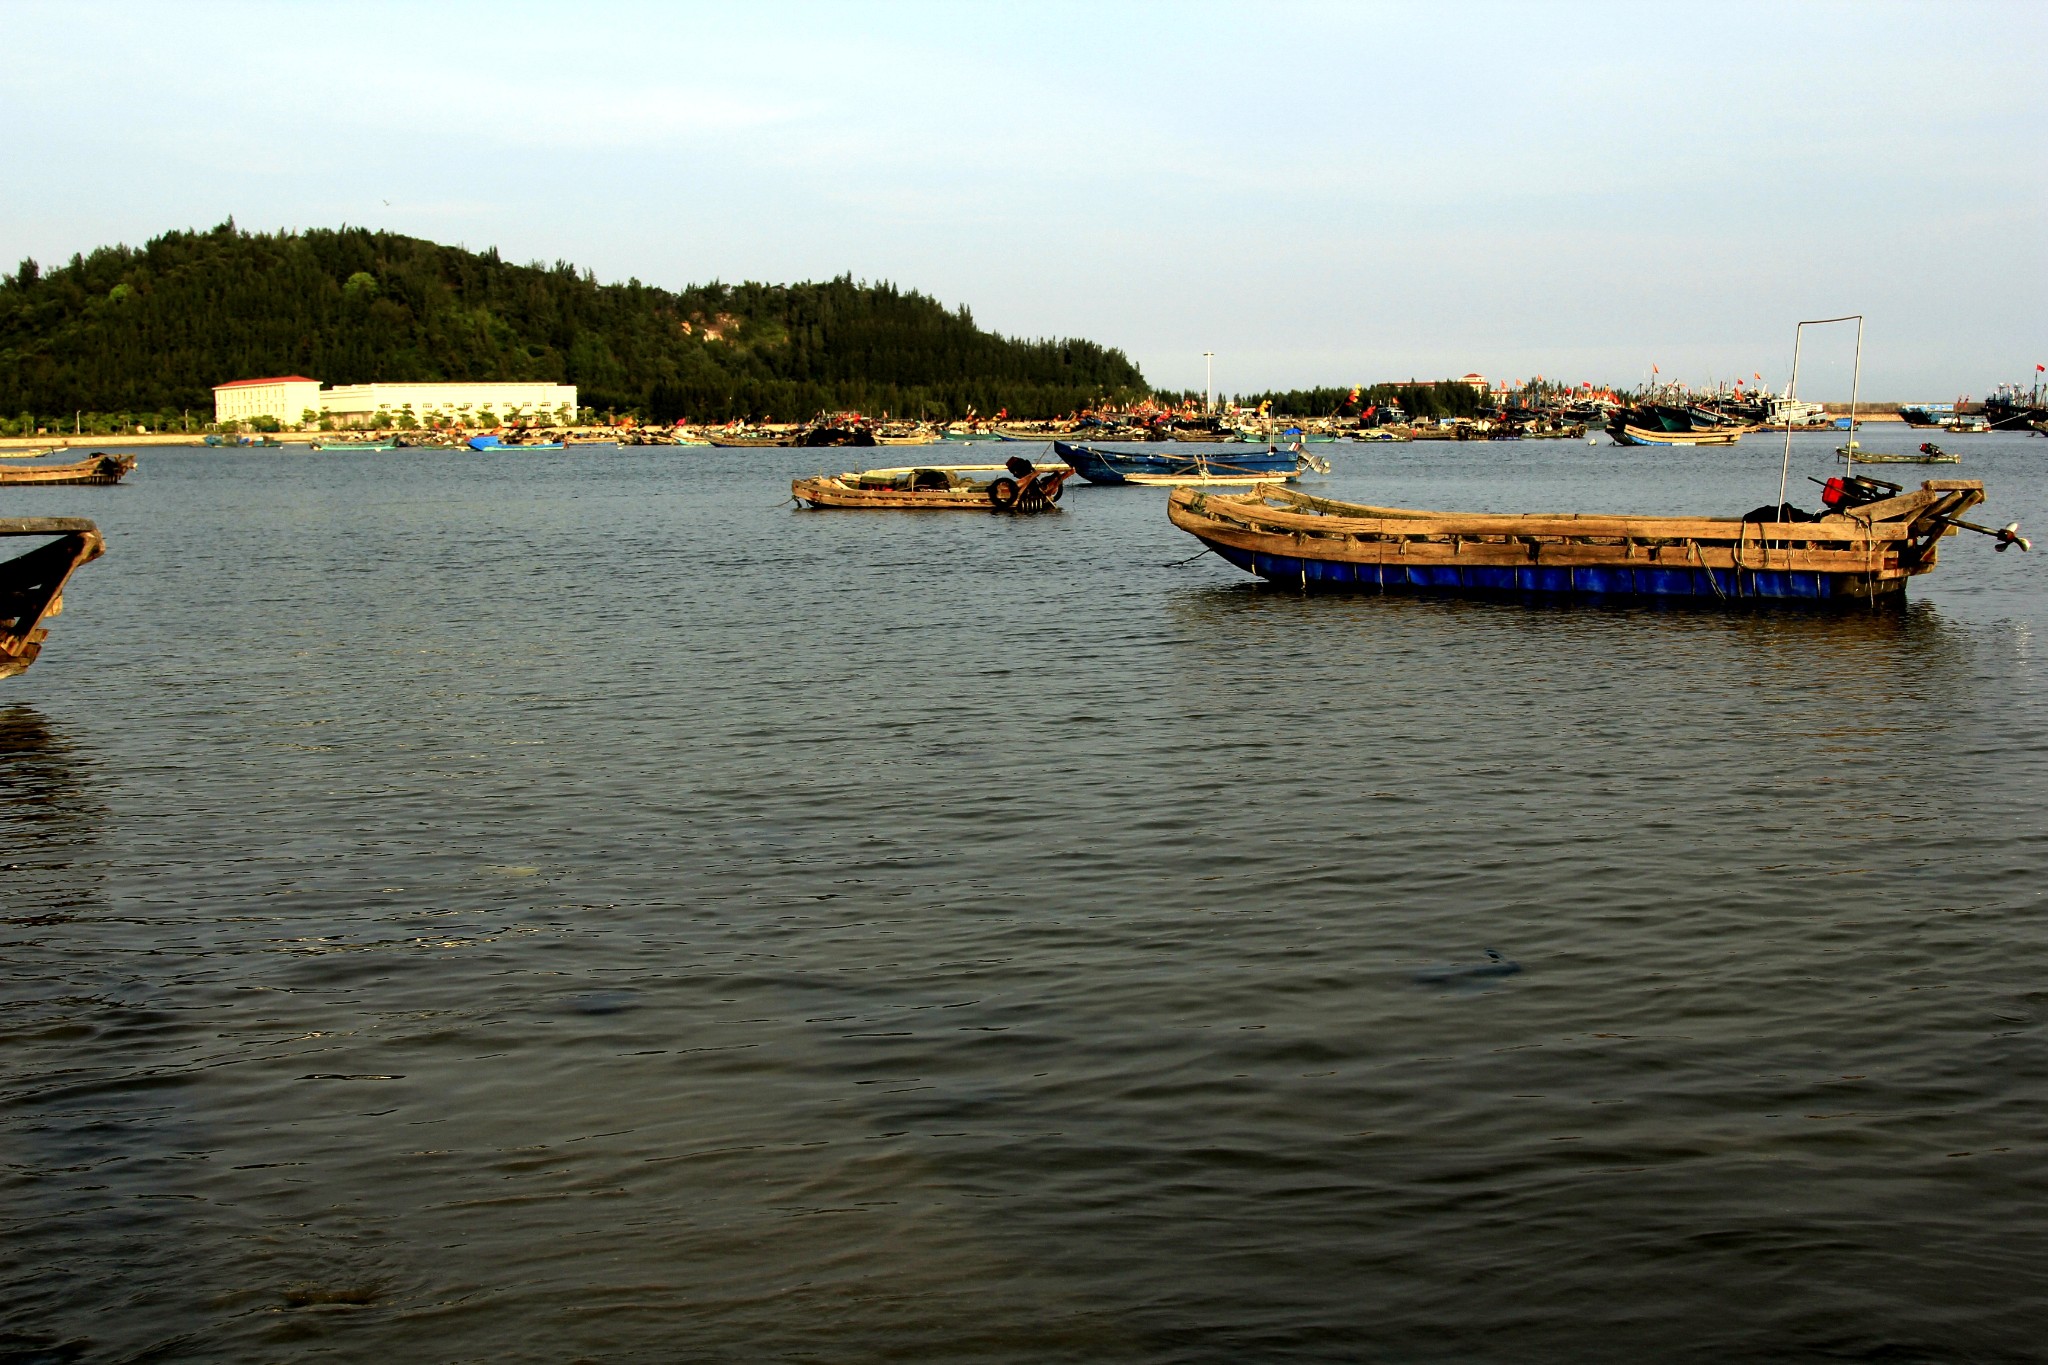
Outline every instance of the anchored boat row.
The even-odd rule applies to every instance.
[[[1928,480],[1915,490],[1864,475],[1825,480],[1822,512],[1809,513],[1782,502],[1738,517],[1704,516],[1448,512],[1341,502],[1286,487],[1291,470],[1269,478],[1253,476],[1248,491],[1218,492],[1207,485],[1245,481],[1242,476],[1156,476],[1149,481],[1174,485],[1166,504],[1169,520],[1229,563],[1271,581],[1310,587],[1556,596],[1882,602],[1902,599],[1907,580],[1936,567],[1940,540],[1962,529],[1991,536],[1998,550],[2032,548],[2014,523],[1997,529],[1963,519],[1986,498],[1981,480]],[[1081,469],[1086,448],[1059,446],[1070,464],[1046,469],[1016,457],[1005,465],[887,469],[795,480],[792,494],[808,507],[1036,513],[1054,508],[1070,468]],[[973,474],[1006,471],[986,481]]]

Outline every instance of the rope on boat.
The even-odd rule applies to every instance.
[[[1191,563],[1208,554],[1214,553],[1214,548],[1205,545],[1204,549],[1195,555],[1183,560],[1166,562],[1162,567],[1178,567]]]
[[[1693,558],[1706,576],[1710,587],[1718,599],[1725,601],[1727,596],[1720,588],[1711,567],[1705,564],[1703,551],[1696,540],[1688,540],[1687,544]]]

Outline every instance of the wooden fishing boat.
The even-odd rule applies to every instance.
[[[1873,479],[1836,479],[1828,484],[1833,511],[1811,520],[1585,514],[1503,514],[1440,512],[1336,502],[1271,484],[1241,494],[1177,488],[1169,497],[1169,519],[1231,563],[1269,580],[1303,586],[1603,597],[1866,600],[1902,597],[1907,579],[1935,568],[1937,543],[1960,526],[2029,549],[2015,525],[1997,530],[1961,520],[1961,514],[1985,498],[1980,480],[1932,480],[1909,492]]]
[[[372,452],[391,451],[397,449],[396,443],[392,441],[369,441],[365,442],[313,442],[311,448],[316,451],[339,452]]]
[[[1681,431],[1650,430],[1635,425],[1623,424],[1607,427],[1607,433],[1619,444],[1633,446],[1722,446],[1735,444],[1748,428],[1716,428]]]
[[[877,433],[875,437],[876,444],[882,446],[915,446],[938,443],[942,438],[935,432],[926,430],[898,435],[885,435]]]
[[[45,543],[0,564],[0,679],[24,672],[38,656],[48,632],[43,623],[63,611],[62,593],[73,571],[103,554],[104,543],[94,522],[80,518],[21,518],[0,520],[0,537],[51,537]]]
[[[132,456],[97,453],[88,459],[67,465],[0,468],[0,486],[33,485],[86,485],[103,486],[117,484],[136,467],[136,461]]]
[[[774,448],[793,447],[796,443],[795,437],[748,437],[717,435],[711,435],[707,439],[710,446],[722,448]]]
[[[469,439],[466,444],[472,450],[485,453],[504,452],[518,453],[559,451],[565,448],[562,442],[537,441],[525,442],[507,441],[495,436],[478,436]]]
[[[1063,465],[1037,465],[1019,458],[1002,465],[930,466],[870,470],[796,479],[792,484],[792,497],[812,508],[896,510],[950,510],[1031,514],[1055,509],[1071,470]],[[975,479],[973,473],[1003,471],[1000,476],[987,480]]]
[[[44,457],[62,452],[66,447],[59,445],[15,450],[0,450],[0,458],[15,459],[27,459]]]
[[[1917,454],[1865,452],[1858,443],[1852,441],[1836,449],[1838,460],[1846,463],[1897,464],[1960,464],[1960,456],[1948,452],[1930,442],[1921,445]]]

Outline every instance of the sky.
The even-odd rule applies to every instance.
[[[885,279],[971,309],[980,325],[1015,336],[1082,336],[1125,350],[1160,388],[1202,388],[1209,351],[1219,393],[1463,374],[1621,383],[1787,378],[1797,320],[1864,313],[1863,397],[1940,401],[2031,378],[2048,356],[2048,9],[2036,3],[1253,3],[591,3],[107,4],[0,0],[0,262],[43,261],[232,218],[252,231],[360,224],[671,287],[712,280]],[[1854,328],[1808,329],[1800,394],[1848,397]]]

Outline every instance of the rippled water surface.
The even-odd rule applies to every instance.
[[[43,659],[0,699],[0,1360],[458,1360],[2039,1359],[2048,1286],[2048,954],[2042,931],[2045,561],[1958,536],[1903,612],[1746,612],[1307,595],[1254,584],[1166,524],[1163,491],[1075,488],[1057,517],[795,512],[787,479],[840,461],[812,452],[591,448],[550,456],[147,451],[128,488],[9,490],[0,515],[93,515],[110,551],[78,574]],[[1322,448],[1332,495],[1439,507],[1738,512],[1775,499],[1779,446],[1753,436],[1731,451],[1634,451],[1561,443]],[[2048,440],[1977,436],[1951,444],[1990,487],[1985,519],[2042,528]],[[1831,472],[1833,437],[1800,438],[1793,479]]]

